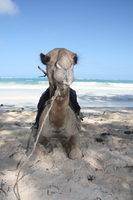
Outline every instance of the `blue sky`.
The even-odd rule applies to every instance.
[[[0,0],[0,77],[37,77],[42,74],[37,68],[38,65],[45,69],[45,66],[40,62],[39,55],[41,52],[45,54],[51,50],[58,47],[66,48],[78,54],[79,56],[79,60],[78,65],[75,66],[75,78],[102,79],[118,79],[133,80],[133,0],[52,0],[29,0],[25,1],[19,0]]]

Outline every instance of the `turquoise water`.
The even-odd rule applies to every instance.
[[[48,81],[48,79],[46,78],[0,78],[0,83],[5,83],[6,84],[10,83],[25,84],[35,84],[33,85],[38,84],[45,84],[43,83]]]
[[[45,84],[43,83],[48,81],[48,79],[46,78],[0,78],[0,83],[11,83],[26,84]],[[129,84],[133,84],[133,80],[115,80],[99,79],[75,79],[74,82],[90,82],[105,83],[120,83]]]

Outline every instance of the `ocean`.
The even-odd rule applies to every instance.
[[[133,80],[108,80],[102,79],[104,80],[98,79],[75,79],[75,80],[71,86],[74,90],[76,90],[77,95],[77,99],[81,107],[115,107],[133,107]],[[42,93],[49,87],[48,80],[47,78],[12,78],[8,77],[10,78],[0,78],[0,104],[7,105],[33,106],[36,106]]]

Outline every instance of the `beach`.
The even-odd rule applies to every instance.
[[[37,149],[23,168],[20,177],[24,177],[19,182],[19,188],[21,199],[26,200],[75,200],[133,200],[133,122],[133,91],[132,83],[126,83],[88,82],[73,82],[72,88],[76,90],[78,101],[81,107],[82,112],[85,117],[81,123],[80,140],[80,148],[84,157],[73,160],[69,159],[64,153],[60,145],[56,146],[53,151],[46,155]],[[0,187],[0,200],[13,200],[17,199],[15,195],[14,187],[20,167],[33,148],[34,142],[34,134],[33,125],[37,111],[37,104],[41,95],[48,86],[48,82],[37,84],[31,84],[30,79],[27,84],[16,82],[4,83],[0,83],[0,89],[1,93],[0,102],[0,160],[0,174],[1,178]]]

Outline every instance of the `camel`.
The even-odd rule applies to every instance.
[[[40,55],[41,60],[44,65],[46,65],[46,72],[49,80],[50,94],[50,98],[54,95],[55,91],[58,90],[59,94],[56,98],[54,102],[48,117],[47,117],[42,129],[39,137],[38,144],[40,144],[44,146],[42,147],[47,147],[51,138],[56,138],[62,145],[65,149],[67,154],[70,159],[75,159],[83,156],[82,155],[82,154],[79,147],[79,129],[77,123],[77,119],[75,114],[69,104],[69,94],[70,86],[74,80],[73,70],[74,66],[77,62],[78,58],[76,54],[66,49],[62,48],[56,48],[51,51],[45,55],[42,52]],[[49,101],[44,107],[44,109],[40,117],[38,131],[39,131],[48,110],[50,106],[50,99]]]

